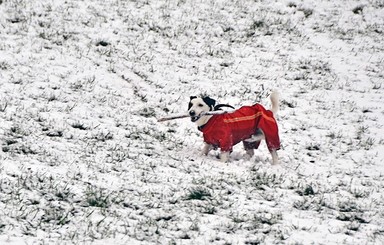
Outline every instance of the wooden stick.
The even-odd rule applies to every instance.
[[[162,122],[166,121],[171,120],[182,118],[190,117],[190,115],[186,114],[182,115],[179,115],[166,117],[160,118],[156,121],[161,122]]]
[[[162,122],[177,119],[190,117],[190,115],[188,114],[184,114],[182,115],[178,115],[166,117],[160,118],[159,117],[158,122]],[[212,111],[204,112],[199,115],[199,117],[203,116],[212,115],[216,115],[228,113],[233,111],[223,111],[219,110],[221,111]]]

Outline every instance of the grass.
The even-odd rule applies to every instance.
[[[186,197],[186,200],[206,200],[213,196],[212,195],[210,191],[207,189],[203,187],[195,187],[197,188],[190,189]]]
[[[106,192],[105,190],[94,187],[92,187],[92,186],[88,188],[85,193],[86,197],[86,204],[92,207],[94,207],[107,208],[110,204],[110,194],[104,193]]]
[[[0,131],[0,233],[11,239],[21,238],[23,243],[102,243],[201,244],[209,242],[213,244],[336,243],[379,243],[382,239],[383,216],[382,175],[378,164],[383,140],[378,136],[382,127],[381,93],[382,61],[379,56],[382,42],[379,13],[381,4],[377,1],[368,6],[321,1],[314,3],[288,2],[284,4],[249,1],[196,2],[190,1],[96,1],[90,7],[82,2],[45,3],[26,0],[0,1],[1,30],[0,39]],[[269,158],[264,144],[256,152],[256,156],[249,161],[234,157],[232,163],[222,164],[212,155],[200,156],[201,135],[190,121],[177,120],[161,124],[156,122],[156,117],[184,112],[189,95],[204,93],[235,106],[258,102],[268,106],[268,92],[275,88],[283,92],[281,109],[277,116],[283,147],[279,153],[282,164],[274,167],[259,159]],[[232,156],[241,156],[242,149],[236,145]]]
[[[262,172],[257,170],[252,170],[254,171],[250,178],[251,178],[251,183],[255,188],[263,190],[266,187],[273,188],[280,185],[284,182],[284,177],[281,175],[280,175],[273,173]]]

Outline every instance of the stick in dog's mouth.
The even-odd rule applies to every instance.
[[[203,112],[197,116],[191,116],[188,114],[179,115],[166,117],[160,118],[159,117],[158,122],[162,122],[177,119],[190,117],[192,122],[196,122],[200,117],[204,116],[215,115],[228,113],[228,111],[210,111],[208,112]]]
[[[196,122],[200,117],[201,116],[192,116],[190,117],[192,122]]]
[[[190,116],[192,122],[196,122],[198,120],[202,117],[205,116],[216,115],[225,114],[230,112],[232,111],[223,111],[219,110],[221,111],[215,111],[201,112],[199,115],[195,116],[197,115],[193,116]]]
[[[201,117],[206,116],[209,114],[206,112],[201,112],[199,115],[191,116],[190,115],[191,119],[191,120],[193,123],[200,119]]]

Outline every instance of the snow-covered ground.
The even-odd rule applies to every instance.
[[[342,244],[384,244],[384,0],[350,1],[289,0],[285,1],[217,0],[88,0],[0,0],[0,244]],[[223,103],[239,106],[259,102],[269,107],[268,93],[275,88],[281,93],[281,108],[278,115],[282,148],[279,153],[281,163],[277,167],[269,164],[270,156],[264,143],[250,161],[245,159],[240,145],[235,147],[230,163],[224,164],[217,160],[215,153],[201,157],[202,138],[195,125],[185,118],[158,124],[157,118],[186,112],[189,95],[207,94]]]

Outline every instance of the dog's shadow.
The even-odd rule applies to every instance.
[[[235,151],[231,153],[230,158],[231,161],[241,162],[245,162],[258,163],[266,164],[270,162],[270,159],[264,154],[259,154],[256,152],[255,151],[255,155],[251,157],[245,153],[240,151]],[[219,153],[218,154],[219,156]]]
[[[234,150],[230,155],[229,161],[232,162],[239,162],[237,163],[245,162],[256,163],[269,164],[271,160],[270,160],[266,154],[260,153],[255,152],[255,155],[251,157],[245,153],[241,150]],[[203,159],[209,159],[214,160],[220,162],[220,150],[211,150],[209,154],[207,156],[203,155],[200,152],[200,157]]]
[[[234,147],[240,149],[234,149],[234,150],[230,155],[230,162],[235,163],[248,162],[253,163],[257,163],[266,164],[270,163],[270,158],[269,160],[268,155],[263,152],[257,152],[258,150],[255,151],[255,156],[251,157],[244,152],[244,150],[239,147]],[[204,161],[202,162],[209,160],[216,161],[220,163],[220,149],[212,150],[206,155],[202,154],[201,150],[199,149],[195,149],[191,151],[183,151],[183,153],[184,157],[192,161]]]

